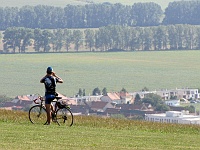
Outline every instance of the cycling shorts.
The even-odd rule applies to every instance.
[[[53,94],[45,93],[45,104],[51,104],[52,100],[54,100],[56,96]]]

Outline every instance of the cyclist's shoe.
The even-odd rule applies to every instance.
[[[49,125],[51,124],[46,122],[44,125]]]

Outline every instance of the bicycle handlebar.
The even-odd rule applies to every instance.
[[[41,102],[44,101],[43,97],[39,96],[37,98],[32,101],[36,104],[40,104],[41,103],[36,101],[40,100]],[[60,97],[56,96],[54,100],[51,102],[56,102],[60,99],[62,99],[62,97]]]
[[[37,102],[37,100],[44,101],[43,97],[39,96],[39,97],[32,101],[36,104],[40,104],[41,103]]]

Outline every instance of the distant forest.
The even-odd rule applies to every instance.
[[[30,6],[24,6],[20,8],[16,7],[0,7],[0,30],[5,30],[9,27],[22,27],[35,29],[36,28],[46,29],[71,28],[98,28],[103,26],[114,25],[129,26],[133,27],[138,26],[142,27],[149,26],[153,26],[175,24],[183,24],[200,25],[200,1],[179,1],[177,2],[171,2],[165,10],[164,12],[158,4],[152,2],[146,3],[136,3],[131,6],[127,5],[123,5],[119,3],[113,4],[108,3],[98,4],[76,5],[66,5],[64,8],[44,5]]]
[[[140,50],[144,51],[155,50],[187,50],[200,49],[200,26],[188,25],[169,25],[165,26],[145,27],[127,27],[115,25],[108,25],[110,26],[101,27],[98,29],[73,29],[56,29],[50,30],[44,29],[33,29],[21,27],[12,27],[5,30],[3,39],[4,47],[2,52],[5,53],[23,53],[27,52],[30,48],[37,52],[67,52],[72,51],[76,52],[85,50],[86,51],[131,51]]]
[[[95,51],[115,51],[154,50],[186,50],[200,49],[200,21],[200,1],[180,1],[171,3],[170,2],[164,13],[158,4],[152,2],[148,3],[136,3],[131,6],[123,5],[119,3],[115,4],[106,3],[100,4],[76,5],[67,5],[65,8],[42,5],[32,6],[25,6],[21,8],[11,7],[0,8],[0,29],[4,31],[2,36],[3,46],[3,50],[0,51],[2,53],[24,53],[31,49],[36,52],[60,52],[73,50],[77,52],[78,50]]]

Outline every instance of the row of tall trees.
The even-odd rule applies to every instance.
[[[35,52],[42,52],[57,51],[57,52],[62,50],[63,48],[66,52],[67,51],[72,47],[70,47],[73,43],[75,51],[78,51],[79,47],[84,44],[83,43],[83,31],[79,30],[57,29],[52,31],[48,30],[24,28],[24,27],[13,27],[6,29],[3,33],[3,51],[6,53],[10,52],[15,53],[17,50],[19,53],[23,53],[30,48],[30,49],[34,48]]]
[[[162,7],[155,3],[152,2],[148,3],[137,3],[131,6],[123,5],[119,3],[113,4],[108,3],[98,4],[76,5],[66,5],[64,8],[44,5],[30,6],[24,6],[20,8],[16,7],[0,7],[0,30],[4,30],[10,27],[22,27],[35,29],[36,28],[46,29],[69,28],[98,28],[104,26],[110,25],[110,24],[114,25],[133,26],[153,26],[158,25],[163,14]]]
[[[169,4],[165,11],[165,17],[163,21],[163,24],[186,24],[199,25],[200,23],[200,15],[199,17],[200,9],[200,1],[194,0],[196,1],[181,1],[170,3]]]
[[[20,28],[15,27],[9,28],[3,32],[3,38],[4,52],[25,52],[31,48],[32,48],[37,52],[59,52],[64,51],[66,52],[70,50],[78,51],[82,50],[93,51],[122,50],[130,51],[137,50],[165,50],[169,49],[174,50],[181,49],[179,50],[186,49],[190,50],[195,49],[200,49],[200,27],[196,26],[188,25],[174,25],[151,27],[127,27],[114,25],[110,25],[95,30],[89,29],[82,30],[60,29],[48,30],[24,28],[20,27]]]
[[[101,4],[76,5],[66,5],[64,8],[44,5],[30,6],[24,6],[20,8],[16,7],[0,7],[0,30],[4,30],[10,27],[22,27],[35,29],[36,28],[48,29],[67,28],[97,28],[102,26],[106,26],[110,24],[114,25],[139,26],[147,26],[152,25],[150,26],[158,25],[163,14],[161,7],[155,3],[151,2],[149,3],[137,3],[132,6],[124,5],[119,3],[115,4],[111,4],[107,3]]]
[[[111,25],[134,26],[152,26],[172,24],[186,24],[199,25],[200,23],[199,9],[200,5],[200,1],[180,1],[176,2],[171,2],[164,12],[162,11],[161,6],[157,4],[152,2],[146,3],[136,3],[132,5],[123,5],[119,3],[113,4],[108,3],[98,4],[76,5],[66,5],[64,8],[44,5],[30,6],[24,6],[20,8],[16,7],[0,7],[0,30],[4,30],[10,27],[22,27],[35,29],[36,28],[46,29],[69,28],[98,28],[104,26]]]

